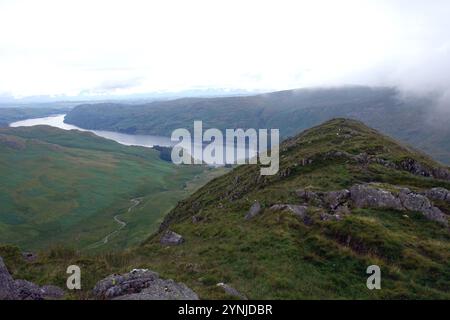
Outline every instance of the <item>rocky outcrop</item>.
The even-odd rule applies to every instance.
[[[15,280],[14,284],[16,288],[16,299],[19,300],[42,300],[44,299],[43,294],[39,286],[31,282],[24,280]]]
[[[408,158],[403,160],[399,163],[398,168],[405,170],[413,174],[428,177],[444,180],[450,180],[450,172],[445,168],[432,168],[428,167],[413,159]]]
[[[403,206],[406,210],[413,211],[421,212],[427,219],[438,222],[444,225],[448,225],[448,221],[446,215],[438,208],[433,206],[429,199],[426,196],[412,192],[408,189],[402,189],[399,195],[399,198]]]
[[[217,286],[221,288],[225,291],[225,293],[229,295],[237,298],[243,300],[248,300],[248,299],[245,295],[241,293],[237,290],[229,285],[224,283],[218,283]]]
[[[381,208],[402,210],[403,208],[400,199],[392,194],[391,192],[381,189],[373,187],[369,185],[355,185],[350,189],[351,199],[355,207],[360,208]]]
[[[98,282],[93,290],[94,296],[98,299],[131,300],[199,300],[198,295],[184,284],[176,282],[172,280],[167,280],[161,279],[157,273],[146,269],[135,269],[128,273],[120,275],[112,275]]]
[[[341,159],[353,161],[365,166],[373,163],[382,165],[389,168],[406,171],[412,174],[427,177],[443,180],[450,180],[450,172],[447,168],[439,167],[431,167],[411,158],[404,159],[398,162],[394,162],[375,155],[370,155],[366,153],[361,153],[356,155],[341,151],[331,151],[315,156],[320,159],[329,160]],[[310,159],[306,162],[313,163],[314,159]]]
[[[309,225],[311,225],[313,222],[312,218],[308,215],[308,207],[306,206],[301,205],[283,204],[277,204],[270,207],[271,212],[272,211],[288,211],[290,212],[302,220],[304,224]]]
[[[184,242],[184,238],[180,235],[172,231],[168,230],[164,232],[160,240],[160,243],[164,245],[179,245],[183,243]]]
[[[248,212],[245,216],[245,220],[249,220],[253,218],[258,215],[261,211],[262,210],[261,205],[259,202],[255,202],[250,208]]]
[[[0,256],[0,300],[12,300],[16,299],[17,295],[17,293],[13,278],[12,277],[8,271],[4,263],[2,258]]]
[[[55,299],[59,299],[63,297],[65,293],[61,288],[54,286],[45,286],[41,287],[29,281],[25,280],[14,280],[8,271],[0,256],[0,300],[36,300]]]
[[[425,194],[429,199],[437,201],[445,201],[448,203],[450,203],[450,191],[444,188],[433,188],[425,192]]]
[[[320,213],[321,220],[327,221],[332,220],[341,220],[343,216],[350,213],[350,207],[359,208],[392,209],[403,211],[416,211],[421,213],[428,219],[437,222],[448,227],[448,220],[446,215],[438,208],[434,206],[430,199],[449,201],[450,197],[449,191],[443,188],[434,188],[422,194],[417,193],[405,188],[398,188],[397,192],[392,192],[384,189],[375,184],[359,184],[354,186],[349,190],[345,190],[326,192],[317,192],[302,190],[298,190],[296,193],[302,201],[326,209],[329,213]]]
[[[344,190],[327,192],[323,194],[323,199],[328,207],[330,209],[334,211],[336,210],[340,207],[345,205],[345,204],[348,200],[350,196],[350,191],[345,189]]]

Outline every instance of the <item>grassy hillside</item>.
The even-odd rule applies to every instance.
[[[221,129],[232,128],[279,128],[283,137],[293,136],[299,132],[335,117],[343,117],[357,119],[385,133],[417,147],[433,156],[437,160],[450,164],[450,114],[435,111],[433,98],[404,97],[391,88],[346,87],[348,88],[291,90],[251,96],[208,98],[188,98],[169,101],[159,101],[142,105],[105,104],[83,105],[74,108],[66,117],[66,122],[90,129],[101,129],[140,134],[170,135],[173,130],[179,128],[191,128],[194,120],[203,120],[205,127],[213,127]]]
[[[77,131],[67,131],[45,126],[34,127],[12,128],[0,129],[0,242],[16,244],[25,250],[32,250],[58,244],[75,248],[86,249],[120,227],[119,223],[113,219],[116,215],[128,225],[120,231],[111,236],[107,243],[93,246],[95,248],[119,248],[138,243],[147,237],[156,228],[164,214],[191,191],[185,186],[190,180],[205,182],[211,174],[208,169],[199,167],[177,167],[167,162],[160,160],[158,152],[144,148],[123,146],[115,142]],[[133,198],[139,198],[139,204],[128,210],[133,204]]]
[[[427,219],[419,212],[385,209],[360,209],[351,207],[341,220],[325,220],[314,210],[308,212],[308,220],[302,219],[285,210],[274,211],[269,209],[274,204],[286,204],[299,205],[303,203],[296,190],[303,189],[315,192],[335,191],[362,183],[374,183],[386,190],[395,190],[404,186],[419,193],[435,186],[450,189],[450,181],[421,176],[406,168],[393,166],[406,160],[421,164],[423,168],[445,169],[425,155],[404,146],[357,121],[336,119],[314,128],[284,142],[281,148],[281,171],[277,176],[260,177],[258,166],[241,166],[226,174],[213,180],[177,205],[166,218],[160,230],[170,229],[182,235],[186,241],[178,246],[167,247],[158,243],[161,233],[157,233],[141,245],[120,253],[86,256],[70,250],[58,249],[41,253],[37,262],[26,264],[21,260],[18,252],[8,247],[0,248],[0,252],[15,275],[41,283],[50,282],[63,285],[65,278],[65,267],[75,262],[85,270],[84,290],[75,297],[87,298],[96,281],[111,273],[128,271],[133,268],[149,268],[167,277],[183,282],[200,294],[201,298],[229,298],[216,284],[220,282],[228,283],[251,299],[413,299],[450,298],[450,234],[448,228]],[[373,264],[380,265],[382,272],[382,290],[369,291],[366,287],[366,267]],[[243,219],[256,200],[262,205],[262,212],[251,220]],[[448,215],[450,211],[448,203],[434,203]],[[359,161],[366,158],[381,159],[392,166],[379,162]]]

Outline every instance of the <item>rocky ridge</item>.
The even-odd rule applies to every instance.
[[[298,216],[304,220],[310,210],[320,210],[320,216],[322,220],[340,220],[342,215],[349,214],[351,208],[361,208],[390,209],[402,211],[413,211],[422,213],[429,220],[437,222],[444,226],[448,227],[448,217],[438,207],[433,204],[432,200],[438,200],[450,202],[450,191],[443,188],[434,188],[427,191],[422,194],[414,192],[407,188],[393,187],[394,191],[388,190],[375,183],[370,183],[366,184],[357,184],[348,189],[326,192],[317,192],[301,189],[295,192],[304,205],[280,204],[276,204],[269,208],[273,211],[287,210]]]

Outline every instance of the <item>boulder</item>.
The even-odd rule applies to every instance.
[[[17,300],[42,300],[44,299],[43,292],[42,292],[40,287],[37,285],[29,281],[20,279],[14,281],[14,284],[16,288],[17,292]]]
[[[245,220],[249,220],[253,218],[258,215],[261,211],[262,210],[261,206],[259,202],[255,202],[250,208],[248,212],[245,216]]]
[[[324,193],[323,198],[329,209],[334,210],[343,205],[349,200],[350,196],[350,191],[346,189],[338,191],[333,191]]]
[[[382,208],[389,209],[404,210],[400,200],[395,195],[390,192],[386,190],[376,188],[369,185],[354,185],[350,190],[350,196],[353,203],[355,207],[360,208]]]
[[[64,290],[59,287],[51,285],[46,285],[41,287],[41,291],[44,298],[44,299],[48,299],[52,300],[55,299],[59,299],[63,298],[65,294]]]
[[[228,295],[238,298],[242,300],[248,300],[248,299],[245,295],[241,293],[237,290],[229,285],[224,283],[218,283],[217,286],[223,289]]]
[[[182,283],[177,283],[172,280],[167,280],[161,279],[157,273],[146,269],[136,269],[128,273],[120,275],[112,275],[98,282],[93,290],[94,296],[99,299],[130,300],[199,300],[198,295]]]
[[[413,211],[421,212],[426,218],[430,220],[435,221],[448,227],[448,220],[445,214],[441,212],[439,208],[433,206],[429,199],[426,196],[412,192],[408,189],[402,189],[399,195],[399,198],[403,206],[406,210]]]
[[[160,243],[166,245],[179,245],[183,243],[184,242],[184,238],[180,235],[172,231],[168,230],[166,231],[165,231],[160,240]]]
[[[307,210],[309,210],[307,206],[298,205],[284,204],[276,204],[278,205],[274,205],[269,209],[272,211],[281,211],[285,210],[290,212],[301,219],[305,225],[309,225],[313,224],[313,220],[312,219],[308,214]]]
[[[307,215],[307,211],[308,207],[306,206],[297,205],[283,204],[276,204],[278,205],[274,205],[269,209],[272,211],[281,211],[286,210],[291,212],[295,215],[301,218],[305,217]]]
[[[444,188],[433,188],[425,192],[425,194],[428,198],[432,200],[443,201],[450,203],[450,191]]]
[[[323,202],[321,198],[321,195],[322,194],[311,191],[302,189],[300,189],[296,191],[297,196],[301,199],[300,200],[314,205],[317,206],[322,206],[323,204]]]
[[[321,213],[320,215],[320,219],[323,221],[340,221],[342,220],[342,216],[338,214],[333,214]]]
[[[2,257],[0,257],[0,300],[12,300],[17,299],[17,293],[13,278],[12,277],[6,267],[3,261]]]

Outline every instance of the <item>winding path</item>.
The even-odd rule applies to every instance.
[[[92,249],[97,248],[108,243],[110,238],[119,232],[128,225],[127,224],[127,223],[119,218],[120,214],[113,216],[113,220],[119,225],[119,228],[105,236],[103,239],[89,246],[88,245],[88,249]],[[129,201],[133,204],[128,208],[127,213],[128,213],[141,203],[142,199],[143,198],[134,198]]]

